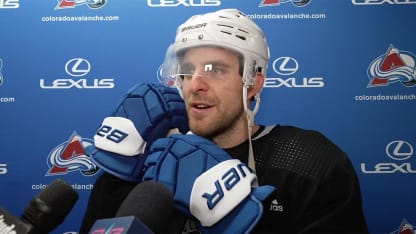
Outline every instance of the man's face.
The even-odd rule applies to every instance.
[[[194,133],[209,138],[213,138],[237,126],[237,122],[245,120],[242,98],[242,79],[239,73],[239,59],[237,55],[221,48],[211,47],[200,47],[188,50],[184,55],[181,73],[190,74],[182,76],[182,92],[187,110],[190,130]]]

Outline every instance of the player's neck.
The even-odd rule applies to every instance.
[[[245,121],[244,123],[230,128],[225,132],[219,135],[215,136],[212,140],[220,147],[224,149],[233,147],[238,145],[248,140],[248,133],[247,124]],[[252,127],[252,135],[257,132],[260,127],[259,125],[254,124]]]

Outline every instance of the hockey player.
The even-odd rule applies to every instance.
[[[91,155],[106,172],[97,181],[91,195],[81,232],[85,231],[97,218],[112,217],[128,192],[141,180],[154,180],[167,186],[173,192],[176,208],[188,219],[183,229],[185,233],[197,232],[208,233],[368,233],[362,206],[359,181],[350,160],[341,149],[319,132],[291,126],[272,125],[266,126],[256,123],[254,118],[259,108],[260,94],[266,74],[269,57],[269,48],[262,30],[248,17],[236,9],[223,9],[215,12],[193,16],[178,27],[175,42],[168,48],[160,77],[168,85],[174,84],[183,100],[187,126],[183,124],[184,119],[172,122],[172,113],[180,113],[168,108],[158,121],[144,124],[149,131],[142,131],[143,120],[122,112],[116,112],[113,117],[122,119],[107,119],[103,125],[129,133],[124,137],[131,140],[129,144],[123,145],[124,138],[110,143],[96,135],[97,144]],[[182,134],[175,134],[165,137],[169,129],[179,127]],[[119,162],[128,151],[128,160],[113,166],[112,162]],[[157,127],[161,119],[168,123],[164,128]],[[169,106],[170,100],[162,98],[161,105]],[[118,122],[130,122],[129,128]],[[147,113],[153,112],[142,105]],[[184,108],[175,101],[176,107]],[[131,135],[142,136],[132,139]]]

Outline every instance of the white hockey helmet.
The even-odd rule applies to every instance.
[[[168,47],[164,62],[159,71],[159,79],[166,84],[176,84],[180,90],[181,88],[180,80],[175,78],[181,73],[180,61],[182,56],[186,50],[194,47],[209,46],[219,47],[231,50],[238,53],[242,58],[243,72],[242,79],[245,86],[252,85],[256,76],[255,72],[260,72],[266,75],[268,61],[270,57],[269,48],[262,30],[247,16],[243,13],[236,9],[225,9],[214,12],[193,16],[177,28],[175,42]]]

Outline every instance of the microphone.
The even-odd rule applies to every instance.
[[[78,193],[69,185],[65,181],[58,179],[52,182],[43,190],[36,195],[29,203],[26,207],[20,219],[8,213],[6,209],[0,208],[0,233],[4,233],[13,234],[17,233],[21,234],[32,234],[49,233],[65,220],[65,218],[71,210],[78,198]]]
[[[186,219],[175,210],[173,206],[173,194],[162,184],[152,181],[145,181],[140,183],[135,187],[133,189],[125,199],[117,211],[115,218],[101,219],[96,221],[90,230],[89,234],[118,233],[126,234],[131,233],[181,233]]]

